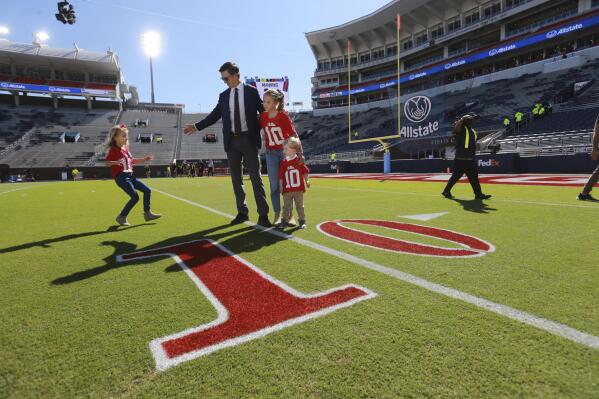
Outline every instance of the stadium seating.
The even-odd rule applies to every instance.
[[[48,106],[24,106],[16,107],[5,103],[0,105],[0,147],[8,147],[11,143],[15,144],[14,148],[4,151],[0,150],[0,163],[5,163],[15,167],[60,167],[68,163],[74,166],[84,166],[94,154],[95,147],[105,139],[109,128],[116,120],[118,116],[118,111],[114,109],[98,109],[88,112],[83,107],[75,108],[66,107],[55,110]],[[65,131],[77,131],[82,135],[77,143],[61,143],[60,138]]]
[[[130,145],[131,153],[135,156],[140,156],[152,153],[155,159],[147,164],[162,165],[170,164],[176,157],[176,149],[180,134],[180,113],[174,111],[170,112],[159,110],[135,109],[130,109],[123,112],[119,122],[127,125],[129,131]],[[137,142],[136,140],[139,134],[144,134],[160,135],[163,139],[162,144],[155,141],[148,143]],[[139,120],[148,120],[148,127],[134,127],[134,123]]]
[[[177,159],[184,160],[226,159],[226,154],[224,150],[222,131],[222,122],[218,122],[212,126],[198,133],[191,135],[182,135],[181,140],[180,148]],[[183,125],[197,122],[205,118],[207,114],[201,113],[196,114],[184,114],[182,117]],[[216,142],[204,142],[203,138],[205,134],[214,134],[216,137]]]
[[[479,131],[497,131],[503,129],[502,120],[507,115],[513,120],[514,113],[519,110],[526,114],[530,114],[533,104],[538,101],[546,102],[563,101],[555,106],[552,114],[540,119],[536,119],[513,134],[527,135],[588,128],[592,127],[599,111],[599,61],[593,60],[578,68],[549,73],[536,73],[521,76],[515,79],[500,80],[484,84],[478,87],[447,92],[430,97],[433,103],[445,110],[446,117],[441,126],[440,135],[449,134],[454,116],[469,111],[476,112],[482,116],[478,126]],[[309,134],[304,140],[306,152],[310,155],[338,152],[367,150],[375,147],[376,143],[364,143],[348,144],[347,115],[335,115],[318,117],[305,113],[298,113],[294,119],[298,131],[302,134]],[[375,108],[367,111],[352,113],[352,130],[359,130],[361,139],[394,131],[395,118],[391,113],[380,108]],[[573,87],[576,82],[591,82],[586,90],[580,93],[574,93]],[[427,95],[427,91],[402,95],[402,101],[418,94]]]
[[[85,166],[94,154],[95,147],[105,139],[109,127],[114,124],[118,116],[116,105],[109,103],[102,104],[107,108],[97,108],[90,112],[85,109],[84,102],[77,100],[64,100],[65,106],[56,110],[51,107],[47,98],[35,97],[22,98],[24,105],[17,107],[10,105],[13,97],[0,95],[0,163],[5,163],[15,167],[60,167],[70,162],[73,166]],[[78,131],[82,137],[75,143],[64,143],[59,139],[65,131]]]

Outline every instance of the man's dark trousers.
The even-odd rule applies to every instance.
[[[453,187],[460,179],[465,173],[467,177],[476,196],[482,195],[481,185],[480,184],[478,174],[478,170],[475,159],[455,159],[454,162],[453,172],[445,188],[444,192],[450,192]]]
[[[227,156],[230,169],[232,183],[236,199],[238,213],[248,215],[248,208],[246,200],[246,195],[243,183],[242,164],[248,170],[251,180],[258,213],[261,216],[268,216],[269,208],[266,198],[265,190],[260,173],[260,164],[258,150],[250,140],[248,134],[244,133],[237,135],[232,135],[230,142],[230,147]]]

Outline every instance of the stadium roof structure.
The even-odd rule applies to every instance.
[[[412,31],[415,26],[427,26],[427,21],[430,15],[438,16],[442,21],[445,17],[441,11],[448,6],[448,2],[444,0],[393,0],[372,13],[340,25],[319,30],[305,33],[307,39],[315,55],[321,54],[322,46],[326,46],[335,41],[351,39],[362,41],[368,40],[362,33],[375,29],[380,37],[386,36],[391,38],[395,37],[397,27],[395,22],[397,13],[401,14],[402,31]],[[456,9],[461,8],[456,5]]]
[[[76,62],[80,65],[84,65],[88,62],[90,67],[97,71],[114,72],[119,72],[120,70],[118,58],[116,54],[110,50],[103,52],[98,52],[79,49],[76,45],[73,49],[54,48],[39,44],[34,44],[18,43],[5,40],[0,40],[0,61],[5,60],[16,63],[34,63],[38,65],[45,62],[52,66],[57,67],[71,65]]]
[[[350,41],[355,51],[366,51],[376,46],[382,46],[396,42],[396,33],[397,27],[396,18],[397,14],[401,14],[401,29],[400,40],[410,37],[467,11],[481,6],[482,2],[474,0],[459,1],[455,0],[391,0],[389,3],[371,13],[340,25],[305,33],[306,38],[316,59],[323,59],[342,56],[346,53],[347,41]],[[451,40],[460,35],[496,22],[500,19],[507,17],[542,4],[543,0],[527,0],[517,6],[505,10],[499,15],[484,19],[451,33],[446,34],[434,41],[438,43]],[[409,52],[417,52],[423,48],[415,48]]]

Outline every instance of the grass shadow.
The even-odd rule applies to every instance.
[[[497,209],[489,207],[487,203],[482,200],[478,199],[467,200],[452,198],[451,200],[456,202],[462,206],[463,210],[476,213],[487,214],[491,213],[493,211],[497,211]]]
[[[33,242],[25,243],[5,248],[0,248],[0,254],[5,253],[9,253],[36,247],[51,248],[51,244],[74,240],[81,238],[111,233],[118,231],[123,231],[144,226],[154,225],[156,223],[146,223],[138,225],[119,228],[121,226],[112,226],[105,230],[94,231],[67,235]]]
[[[73,273],[56,279],[50,282],[54,285],[62,285],[76,282],[91,278],[103,273],[123,267],[150,263],[154,260],[141,259],[119,263],[117,256],[140,251],[147,251],[205,239],[216,241],[235,254],[240,254],[258,251],[263,248],[286,240],[286,238],[258,230],[250,226],[245,226],[231,230],[219,232],[221,230],[232,227],[229,223],[218,226],[184,235],[171,237],[139,249],[136,244],[119,241],[105,241],[100,244],[114,247],[114,253],[103,259],[104,264]],[[182,270],[178,265],[174,264],[166,268],[165,272],[173,272]]]

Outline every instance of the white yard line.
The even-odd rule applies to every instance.
[[[244,223],[257,229],[339,258],[366,268],[423,288],[429,291],[462,301],[503,316],[537,328],[599,351],[599,337],[553,321],[498,303],[429,281],[419,277],[363,259],[347,253],[333,249],[321,244],[301,238],[286,234],[278,230],[261,227],[250,222]],[[153,190],[164,195],[232,220],[234,216],[190,200],[153,188]]]
[[[19,188],[6,191],[0,192],[0,195],[7,194],[13,192],[29,189],[37,187],[45,186],[52,183],[46,183],[42,184],[39,184],[31,185],[24,187]]]
[[[576,208],[593,209],[599,210],[599,204],[595,205],[590,205],[572,204],[562,203],[542,202],[523,200],[513,200],[494,197],[484,203],[491,204],[495,202],[512,203],[517,204],[532,205]],[[312,184],[311,189],[318,188],[362,192],[381,193],[395,195],[408,195],[428,197],[433,197],[442,199],[441,193],[437,194],[429,194],[416,192],[394,191],[371,189],[365,189],[344,187],[326,186],[316,184]],[[573,195],[572,202],[577,201]],[[465,198],[469,200],[474,198]],[[452,200],[444,200],[448,202]]]

